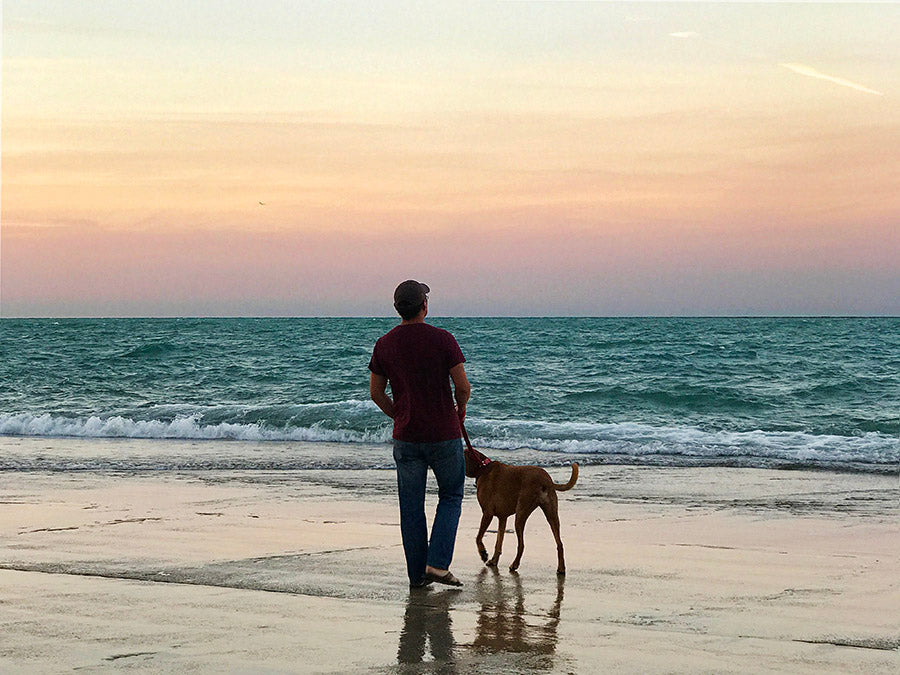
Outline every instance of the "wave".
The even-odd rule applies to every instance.
[[[135,347],[119,355],[122,358],[143,358],[161,356],[171,353],[177,349],[177,345],[167,342],[154,342]]]
[[[205,424],[201,422],[203,415],[198,412],[187,415],[179,415],[171,420],[137,420],[119,415],[78,417],[74,418],[45,414],[0,414],[0,435],[60,437],[221,440],[250,441],[324,441],[350,443],[377,443],[390,441],[391,432],[388,427],[361,430],[345,429],[330,429],[320,422],[305,426],[272,427],[261,422],[247,423],[223,422]],[[328,404],[312,404],[318,406]]]
[[[747,465],[770,466],[774,463],[829,467],[895,467],[900,459],[900,448],[895,437],[876,432],[868,432],[854,436],[815,434],[793,431],[709,431],[691,427],[665,427],[634,423],[563,423],[508,420],[481,420],[477,427],[490,426],[490,436],[480,435],[475,442],[484,448],[507,449],[530,449],[563,454],[616,456],[637,459],[652,457],[670,457],[726,463],[732,460],[742,460]]]
[[[711,431],[690,427],[668,427],[634,423],[557,422],[469,418],[466,423],[474,444],[485,450],[536,452],[550,463],[568,461],[574,456],[586,463],[729,464],[764,467],[783,466],[855,470],[882,473],[893,471],[900,459],[896,438],[875,431],[852,436],[813,434],[795,431]],[[391,437],[390,423],[384,421],[371,401],[349,400],[341,402],[283,406],[279,420],[316,420],[305,423],[287,422],[277,425],[263,421],[233,421],[238,416],[234,406],[212,406],[204,410],[187,411],[185,406],[158,406],[152,412],[164,416],[168,419],[140,419],[120,414],[73,417],[50,414],[0,414],[0,435],[54,437],[214,440],[263,442],[286,441],[356,444],[387,444]]]
[[[647,404],[659,407],[680,409],[692,411],[727,410],[756,410],[771,407],[771,403],[756,395],[744,394],[739,391],[722,387],[700,387],[684,385],[675,391],[644,389],[636,389],[620,386],[571,392],[564,395],[565,400],[580,403],[595,403],[599,402]]]

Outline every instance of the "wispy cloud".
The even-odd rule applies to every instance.
[[[821,72],[807,65],[796,63],[781,63],[780,65],[798,74],[814,78],[822,79],[838,85],[848,87],[862,92],[880,96],[884,95],[883,93],[869,88],[862,85],[843,78],[832,76]]]

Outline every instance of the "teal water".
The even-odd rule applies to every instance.
[[[579,461],[805,467],[885,472],[895,470],[900,456],[900,319],[894,318],[633,318],[434,318],[431,322],[454,333],[465,354],[473,392],[467,427],[479,447],[540,452],[550,464],[578,456]],[[368,399],[368,360],[374,340],[397,323],[388,318],[246,319],[7,319],[0,321],[0,434],[11,436],[56,436],[209,439],[270,442],[285,456],[277,441],[336,442],[370,445],[390,442],[390,423]],[[15,470],[17,462],[0,457],[0,468]],[[240,457],[239,445],[228,454]]]

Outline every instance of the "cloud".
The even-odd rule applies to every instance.
[[[807,65],[796,63],[780,63],[781,66],[801,75],[821,79],[843,86],[874,95],[883,96],[883,93],[866,87],[860,84],[841,78],[825,74]]]
[[[677,38],[687,39],[692,38],[699,37],[699,33],[692,31],[685,31],[681,32],[675,32],[669,33],[669,36]]]

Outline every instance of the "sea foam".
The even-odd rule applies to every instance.
[[[766,467],[786,465],[885,472],[893,469],[900,457],[897,440],[874,431],[855,436],[817,435],[799,432],[751,431],[747,432],[709,431],[688,427],[665,427],[634,423],[556,422],[468,418],[467,426],[475,445],[487,450],[531,450],[551,454],[578,455],[580,460],[595,463],[609,462],[731,464]],[[335,427],[333,418],[329,424],[321,417],[311,424],[274,426],[263,422],[242,423],[223,421],[204,424],[204,413],[195,412],[170,419],[137,420],[121,415],[95,415],[73,418],[48,414],[0,414],[0,434],[20,436],[215,440],[269,442],[286,441],[364,444],[384,444],[391,440],[391,424],[373,415],[373,421],[358,418],[355,424],[368,423],[360,428]],[[370,401],[345,401],[301,407],[353,410],[367,417],[374,407]]]
[[[171,421],[153,420],[136,420],[117,415],[103,417],[94,415],[84,418],[68,418],[48,414],[34,415],[22,414],[0,414],[0,435],[114,438],[179,439],[253,441],[320,441],[362,443],[387,442],[390,438],[390,430],[386,428],[358,431],[343,429],[329,429],[320,424],[303,427],[270,428],[260,423],[231,423],[201,424],[201,413],[177,417]]]

